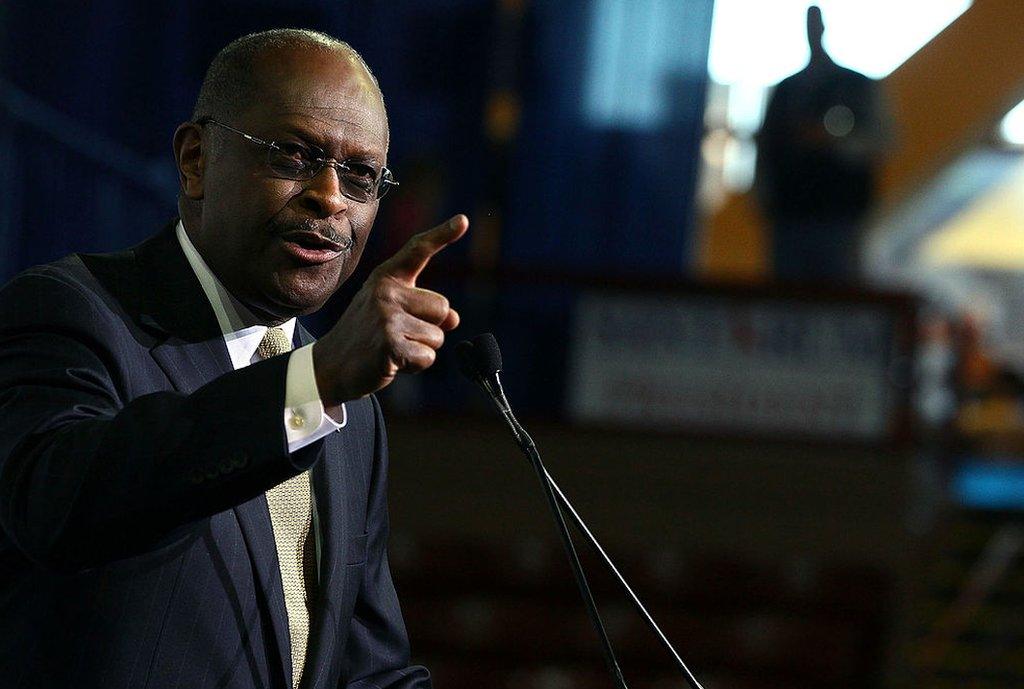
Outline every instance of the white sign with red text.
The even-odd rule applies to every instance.
[[[889,436],[897,398],[890,376],[893,346],[891,316],[881,307],[869,305],[829,304],[764,299],[743,301],[723,298],[592,293],[581,296],[577,309],[567,397],[570,416],[576,420],[700,431],[831,437],[870,441]]]

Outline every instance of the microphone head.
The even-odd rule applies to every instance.
[[[496,340],[492,333],[484,333],[472,338],[474,358],[477,370],[485,377],[490,377],[502,370],[502,357]]]
[[[491,333],[484,333],[473,338],[469,341],[461,341],[455,345],[455,355],[460,372],[470,380],[477,381],[488,378],[501,370],[502,364],[500,350],[494,337]]]
[[[475,382],[479,377],[479,372],[477,371],[475,359],[475,348],[473,343],[464,339],[455,345],[454,352],[459,370],[465,377]]]

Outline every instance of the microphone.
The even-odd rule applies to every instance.
[[[501,354],[495,338],[491,333],[485,333],[475,337],[470,341],[460,341],[455,348],[455,353],[460,370],[465,377],[478,384],[498,403],[501,409],[511,411],[510,407],[502,389],[499,376],[502,366]]]
[[[673,657],[691,689],[704,689],[692,673],[576,510],[541,462],[540,456],[533,441],[516,419],[502,387],[499,374],[502,368],[501,354],[495,338],[491,333],[485,333],[459,343],[454,347],[458,365],[463,375],[480,386],[494,403],[506,421],[518,444],[537,472],[554,515],[588,612],[602,642],[606,662],[618,686],[625,687],[624,681],[588,586],[570,537],[559,504],[569,513],[579,531],[585,536],[619,582],[638,611]]]

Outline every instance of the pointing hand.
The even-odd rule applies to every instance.
[[[444,343],[444,334],[458,326],[459,316],[443,295],[416,286],[417,279],[434,255],[463,236],[468,228],[469,222],[465,215],[456,215],[447,222],[414,236],[394,255],[375,269],[332,329],[314,344],[313,350],[314,368],[321,399],[329,407],[370,394],[388,385],[400,371],[419,372],[433,364],[437,351]]]

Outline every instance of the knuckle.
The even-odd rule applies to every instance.
[[[403,370],[410,372],[418,372],[430,367],[434,362],[436,355],[434,349],[420,343],[418,343],[409,347],[403,358],[404,362]]]
[[[420,370],[426,369],[432,365],[436,358],[436,354],[435,350],[428,347],[423,347],[419,353],[417,363]]]
[[[397,372],[409,370],[409,363],[408,358],[400,354],[396,354],[390,359],[388,368],[389,372],[392,368]]]
[[[410,250],[419,255],[425,252],[429,249],[431,243],[430,236],[430,231],[427,231],[418,233],[412,237],[409,246]]]
[[[389,280],[378,280],[374,286],[373,291],[373,295],[378,302],[389,303],[397,302],[396,287],[393,282]]]
[[[404,327],[404,314],[397,311],[391,311],[384,316],[384,329],[388,336],[389,342],[393,345],[402,334]]]
[[[387,355],[380,358],[377,367],[377,375],[382,378],[387,378],[395,375],[395,371],[400,370],[402,363],[399,356],[393,353],[388,353]]]
[[[428,315],[433,325],[437,325],[444,321],[450,309],[448,299],[442,295],[434,294],[425,306]]]

